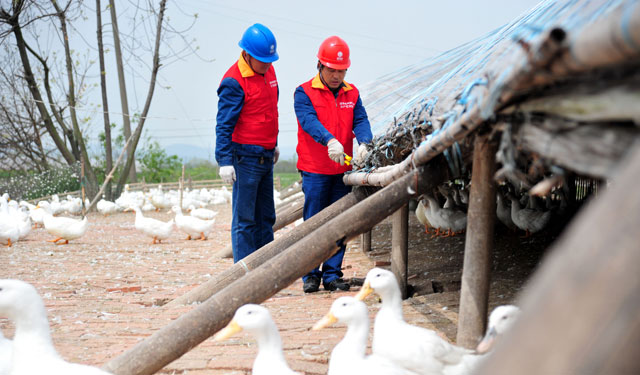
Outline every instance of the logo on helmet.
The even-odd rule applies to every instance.
[[[275,52],[275,45],[271,44],[273,45],[270,45],[270,54],[274,54]]]
[[[337,54],[337,61],[342,61],[343,59],[343,53],[342,51],[338,51]]]

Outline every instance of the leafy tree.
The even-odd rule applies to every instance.
[[[147,143],[143,149],[139,151],[138,159],[140,163],[142,171],[141,172],[147,182],[154,182],[174,181],[178,179],[181,174],[182,161],[178,156],[174,155],[169,156],[156,140],[152,142]]]

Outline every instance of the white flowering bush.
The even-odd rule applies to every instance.
[[[29,173],[21,175],[15,175],[0,179],[0,192],[7,192],[13,200],[29,200],[56,194],[80,190],[81,186],[80,181],[80,162],[70,166],[55,167],[44,172],[40,173]]]

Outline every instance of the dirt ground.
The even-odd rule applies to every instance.
[[[18,278],[34,284],[45,301],[55,346],[66,360],[101,366],[194,307],[190,306],[166,308],[164,303],[182,294],[232,265],[232,259],[219,259],[212,256],[230,243],[230,204],[212,207],[219,212],[215,230],[206,241],[187,241],[183,235],[176,232],[162,244],[154,245],[134,228],[134,214],[121,213],[106,217],[96,213],[89,214],[90,226],[85,236],[66,245],[58,246],[45,241],[52,237],[42,229],[33,229],[26,239],[9,248],[0,248],[0,278]],[[404,304],[405,319],[409,322],[443,332],[451,341],[455,341],[460,283],[465,235],[448,238],[429,238],[411,212],[409,227],[409,275],[414,294]],[[321,292],[308,295],[303,294],[301,281],[297,281],[265,302],[282,334],[286,359],[294,369],[309,374],[325,374],[331,349],[342,337],[345,328],[341,325],[319,331],[310,331],[310,327],[327,312],[333,300],[343,294],[354,294],[358,288],[348,292]],[[490,306],[511,303],[539,262],[547,246],[556,236],[544,232],[524,240],[498,226],[496,232]],[[207,340],[159,372],[163,374],[249,374],[257,350],[254,341],[245,333],[222,343]],[[391,244],[391,224],[389,218],[374,228],[371,253],[367,256],[362,253],[358,240],[349,244],[343,267],[346,278],[363,278],[376,261],[388,261]],[[8,338],[13,336],[14,326],[0,317],[0,328]],[[372,320],[379,305],[371,296],[368,301]],[[168,220],[172,214],[151,212],[148,216]],[[280,232],[292,230],[291,225]]]

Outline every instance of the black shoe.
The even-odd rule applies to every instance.
[[[316,292],[319,290],[320,282],[319,278],[318,278],[314,276],[310,276],[304,282],[303,287],[303,291],[306,293],[311,293]]]
[[[324,289],[327,290],[332,291],[336,290],[347,291],[350,289],[350,284],[339,278],[332,281],[324,284]]]

